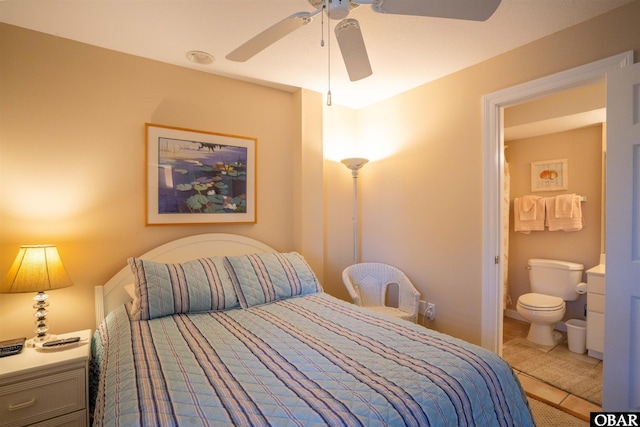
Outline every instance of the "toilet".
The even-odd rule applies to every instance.
[[[563,319],[566,309],[565,301],[573,301],[578,299],[577,285],[582,282],[583,265],[571,262],[547,259],[529,259],[528,264],[531,293],[524,294],[519,297],[517,303],[517,312],[525,319],[531,323],[527,339],[534,343],[545,346],[552,346],[557,344],[562,340],[562,335],[554,330],[555,324]]]

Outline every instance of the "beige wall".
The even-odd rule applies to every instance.
[[[321,96],[305,91],[290,93],[131,56],[11,26],[0,24],[0,274],[5,275],[21,244],[56,243],[75,286],[51,292],[49,322],[53,333],[94,327],[93,287],[102,284],[125,265],[128,256],[138,255],[162,243],[184,236],[210,232],[225,232],[249,235],[283,251],[308,249],[315,269],[322,269],[322,245],[312,243],[314,229],[301,205],[310,205],[322,212]],[[257,225],[145,226],[145,161],[144,122],[254,137],[258,139],[257,201]],[[31,294],[0,294],[0,339],[33,334]],[[292,167],[305,159],[304,171]]]
[[[504,113],[504,126],[506,130],[523,126],[544,124],[562,117],[566,118],[599,110],[606,107],[606,84],[603,80],[594,82],[552,94],[524,103],[507,108]],[[510,138],[505,135],[505,140]],[[545,133],[541,132],[536,135]]]
[[[520,295],[531,292],[528,276],[527,260],[531,258],[544,258],[564,260],[583,264],[586,270],[598,264],[601,245],[602,179],[602,125],[595,125],[590,127],[548,135],[513,141],[509,141],[505,156],[509,164],[511,187],[510,227],[509,240],[509,276],[510,294],[513,302],[508,308],[515,310],[515,303]],[[532,232],[528,235],[513,231],[513,198],[531,194],[546,197],[568,193],[575,193],[586,197],[587,201],[581,205],[585,223],[582,230],[576,232],[548,231]],[[532,193],[530,183],[530,162],[553,159],[568,159],[568,180],[569,186],[567,191]],[[567,312],[564,319],[575,318],[584,319],[584,305],[586,301],[586,295],[582,295],[577,301],[567,302]]]
[[[299,141],[313,128],[339,136],[342,129],[354,140],[355,154],[373,160],[360,173],[362,259],[393,263],[407,272],[427,300],[437,303],[437,319],[430,326],[476,343],[480,343],[482,219],[482,95],[622,52],[640,48],[640,0],[626,7],[356,112],[345,109],[346,123],[322,124],[321,96],[288,93],[137,58],[4,25],[0,25],[0,271],[7,271],[20,243],[56,242],[76,286],[51,293],[51,323],[54,331],[93,327],[93,286],[101,284],[123,266],[126,258],[175,238],[205,232],[219,231],[250,235],[281,250],[311,247],[315,268],[323,271],[325,289],[344,297],[339,273],[351,262],[351,177],[346,168],[329,157],[323,162],[304,162],[298,169],[287,166],[318,150],[318,141]],[[258,137],[258,223],[254,225],[175,227],[144,227],[144,121]],[[0,338],[31,334],[30,295],[0,295]],[[310,196],[313,209],[322,211],[323,242],[311,229],[304,205]],[[322,142],[325,152],[340,144],[325,133]],[[321,172],[324,189],[315,188],[318,177],[304,176]]]
[[[326,291],[344,300],[351,301],[341,279],[342,270],[353,263],[353,180],[351,171],[339,161],[342,159],[359,156],[357,121],[358,111],[337,105],[329,107],[325,106],[323,114],[324,136],[324,183],[326,203],[324,214],[326,230],[325,239],[325,258],[324,287]],[[360,172],[360,176],[365,176],[367,172],[367,165]]]
[[[617,10],[540,40],[364,109],[358,111],[358,134],[362,149],[361,156],[368,157],[367,146],[392,145],[396,150],[393,155],[368,164],[362,171],[361,180],[363,261],[387,261],[402,268],[416,284],[424,298],[437,304],[437,316],[431,327],[477,343],[481,342],[482,206],[483,155],[481,99],[483,95],[633,49],[637,59],[640,47],[640,1],[636,1]],[[350,235],[342,237],[343,245],[349,245]],[[335,191],[344,191],[342,181]]]

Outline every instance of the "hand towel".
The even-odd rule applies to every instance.
[[[567,194],[563,195],[557,195],[555,198],[555,218],[571,218],[572,216],[573,201],[575,194]]]
[[[534,220],[538,219],[536,206],[538,200],[542,197],[531,195],[526,195],[521,198],[520,204],[520,208],[518,212],[520,220]],[[540,215],[541,217],[544,215]]]
[[[524,234],[530,234],[531,231],[543,231],[545,226],[545,203],[543,198],[537,198],[535,206],[535,211],[536,215],[534,219],[530,220],[522,220],[519,213],[522,211],[522,198],[514,198],[514,231],[523,233]]]
[[[572,216],[569,218],[556,218],[555,212],[556,208],[556,197],[549,197],[544,199],[546,212],[546,218],[545,222],[548,227],[549,231],[561,231],[570,232],[582,230],[584,223],[584,219],[582,215],[580,195],[573,195],[572,200]]]

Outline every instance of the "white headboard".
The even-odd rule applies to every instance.
[[[253,253],[276,252],[273,248],[256,240],[246,237],[237,235],[220,233],[209,233],[183,238],[164,244],[139,256],[140,258],[162,262],[182,262],[198,258],[228,255],[240,255]],[[126,285],[134,283],[134,278],[129,266],[126,266],[102,286],[95,287],[95,298],[96,328],[101,322],[105,315],[117,307],[129,301],[129,297],[124,289]]]

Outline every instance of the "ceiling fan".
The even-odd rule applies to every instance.
[[[359,23],[356,19],[347,18],[350,10],[361,5],[370,4],[374,11],[380,13],[421,16],[479,21],[485,21],[492,15],[500,4],[501,0],[308,0],[315,10],[311,12],[297,12],[268,28],[240,46],[226,56],[228,60],[239,62],[245,62],[282,38],[312,21],[313,17],[324,11],[329,18],[335,20],[341,20],[336,26],[334,31],[351,81],[356,81],[367,77],[372,74],[371,68]]]

